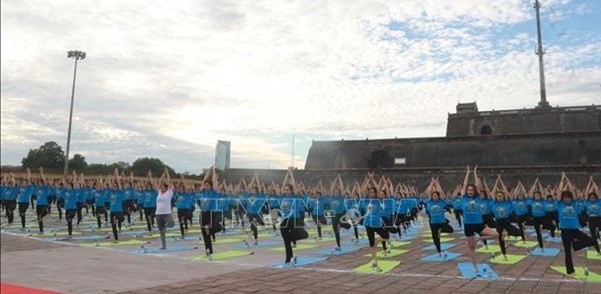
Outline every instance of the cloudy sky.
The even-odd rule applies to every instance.
[[[291,140],[295,136],[295,165],[302,168],[312,140],[445,136],[447,113],[454,112],[457,102],[477,101],[480,110],[534,107],[538,100],[538,65],[534,52],[536,36],[535,15],[530,0],[483,1],[479,0],[372,0],[340,1],[272,0],[99,1],[51,0],[41,1],[1,0],[1,164],[18,164],[30,149],[52,140],[65,147],[74,60],[66,58],[66,51],[78,49],[87,52],[88,58],[79,63],[72,135],[72,153],[82,153],[89,163],[131,162],[142,156],[158,157],[178,171],[198,172],[212,163],[217,139],[232,141],[232,167],[283,168],[291,164]],[[596,0],[542,0],[548,99],[555,106],[601,104],[601,2]]]

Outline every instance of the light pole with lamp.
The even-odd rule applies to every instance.
[[[77,68],[78,60],[82,60],[86,58],[86,53],[81,51],[68,51],[68,58],[74,58],[75,60],[74,70],[71,99],[69,119],[68,133],[65,158],[63,178],[66,179],[67,177],[69,161],[70,141],[72,124],[72,120],[74,100],[75,87]]]

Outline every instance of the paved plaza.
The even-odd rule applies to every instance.
[[[428,239],[429,231],[418,223],[408,231],[402,241],[393,242],[394,249],[401,254],[381,260],[400,261],[400,265],[385,273],[356,273],[355,269],[369,261],[367,245],[356,245],[350,242],[352,234],[345,232],[342,238],[343,247],[351,252],[336,256],[327,254],[335,247],[330,228],[324,228],[323,240],[314,240],[314,228],[309,228],[310,238],[299,242],[295,254],[300,257],[322,257],[328,259],[301,267],[281,269],[273,266],[283,261],[284,253],[273,249],[282,248],[280,237],[266,230],[262,230],[259,237],[261,246],[248,248],[242,243],[245,236],[241,229],[235,229],[225,235],[218,234],[214,252],[242,252],[240,256],[225,257],[218,260],[207,260],[204,256],[203,244],[199,242],[198,223],[191,227],[186,240],[177,239],[180,231],[176,228],[169,232],[168,247],[173,249],[165,252],[158,251],[158,234],[148,235],[142,222],[122,229],[119,245],[111,242],[109,228],[96,230],[91,218],[84,218],[84,223],[77,228],[71,240],[63,239],[66,229],[55,213],[48,218],[46,234],[38,235],[33,221],[29,221],[30,231],[20,229],[18,225],[4,228],[1,237],[1,281],[5,283],[66,293],[275,293],[282,292],[305,293],[347,293],[360,291],[374,293],[521,293],[601,293],[601,284],[564,276],[549,267],[563,265],[563,252],[556,256],[536,256],[529,253],[534,249],[514,246],[508,248],[508,254],[526,255],[521,261],[511,265],[490,263],[491,253],[478,253],[479,262],[488,263],[499,279],[465,278],[458,268],[458,263],[468,262],[465,241],[460,230],[447,237],[448,253],[460,253],[459,257],[451,260],[436,262],[421,260],[436,252],[425,248],[433,244]],[[587,258],[584,252],[577,252],[575,259],[576,266],[587,266],[591,274],[601,273],[601,261]],[[561,243],[547,242],[548,250],[561,247]],[[529,236],[529,241],[536,241],[535,237]],[[496,242],[489,247],[497,247]]]

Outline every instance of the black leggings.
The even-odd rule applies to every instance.
[[[506,250],[505,241],[503,235],[503,231],[507,231],[508,235],[513,236],[521,236],[521,231],[511,223],[509,218],[504,218],[506,219],[497,219],[496,222],[496,229],[499,236],[498,237],[501,250],[503,255],[506,255]]]
[[[384,248],[382,249],[386,250],[386,241],[389,239],[390,235],[389,231],[387,230],[383,227],[366,227],[366,233],[368,237],[370,247],[375,247],[375,236],[376,232],[382,239],[386,239],[382,242]]]
[[[538,244],[541,249],[544,248],[541,230],[543,228],[548,229],[554,232],[555,228],[555,227],[548,217],[544,216],[540,217],[533,217],[533,221],[535,230],[537,237]]]
[[[293,256],[292,243],[307,238],[308,234],[304,228],[304,219],[298,218],[287,218],[282,220],[282,223],[280,223],[280,229],[282,237],[284,242],[286,258],[285,257],[285,262],[288,263],[290,262]]]
[[[340,240],[340,229],[341,227],[348,230],[352,226],[347,222],[341,222],[341,218],[347,213],[337,213],[332,219],[332,226],[334,233],[336,241],[337,247],[341,247]]]
[[[525,241],[525,232],[524,223],[528,217],[525,215],[522,216],[515,216],[516,224],[517,222],[520,232],[520,234],[522,241]]]
[[[13,223],[14,217],[14,211],[16,207],[16,200],[5,200],[5,204],[6,214],[8,218],[8,223],[11,224]]]
[[[571,274],[575,272],[572,256],[572,246],[574,251],[578,251],[582,249],[593,245],[594,241],[588,236],[578,229],[561,229],[561,236],[564,249],[565,261],[566,270],[567,274]]]
[[[180,232],[182,237],[186,234],[183,233],[188,230],[188,222],[190,211],[189,209],[178,209],[177,212],[178,219],[180,228]]]
[[[48,205],[38,205],[36,208],[36,212],[39,228],[39,230],[42,234],[44,231],[44,226],[43,219],[48,213]]]
[[[319,216],[312,214],[312,218],[315,223],[317,227],[318,235],[319,238],[322,238],[322,226],[320,225],[324,225],[327,224],[327,220],[326,219],[323,215]]]
[[[438,253],[441,253],[440,234],[441,233],[451,233],[453,232],[453,228],[447,223],[435,223],[437,224],[430,223],[430,227],[433,241]]]
[[[22,228],[25,228],[26,218],[26,212],[29,206],[29,202],[23,203],[24,202],[20,202],[19,204],[18,202],[19,215],[21,220]]]
[[[455,217],[458,222],[460,228],[462,225],[462,216],[463,212],[462,210],[454,209],[454,213]]]
[[[156,207],[147,207],[149,208],[144,208],[144,212],[146,220],[147,226],[148,231],[151,232],[154,225]]]
[[[65,216],[67,221],[68,233],[69,236],[73,235],[72,234],[73,227],[72,223],[74,218],[75,218],[77,211],[77,209],[67,209],[65,212]]]
[[[250,214],[249,213],[248,218],[250,225],[251,231],[253,232],[253,236],[256,241],[258,238],[258,231],[257,224],[260,225],[264,225],[264,222],[262,218],[257,214]]]
[[[590,216],[588,220],[589,229],[590,229],[591,238],[592,238],[594,242],[594,246],[597,252],[600,253],[600,247],[598,241],[599,236],[599,232],[601,229],[601,217],[599,216]]]
[[[110,212],[110,216],[112,229],[113,235],[115,240],[118,240],[118,232],[120,232],[121,231],[122,223],[124,220],[124,216],[123,212]]]

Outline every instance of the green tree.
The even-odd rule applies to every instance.
[[[45,143],[37,149],[30,149],[27,156],[22,159],[22,164],[23,168],[37,169],[40,167],[47,169],[61,169],[64,165],[64,158],[65,154],[61,147],[54,141],[50,141]]]
[[[175,171],[171,168],[164,164],[160,159],[156,158],[150,158],[146,157],[144,158],[139,158],[132,163],[131,170],[137,176],[146,176],[149,170],[151,171],[154,177],[159,177],[163,172],[166,166],[173,177],[175,175]]]
[[[77,170],[80,171],[88,167],[88,163],[86,162],[85,157],[80,154],[75,154],[69,161],[69,168],[73,170]]]

